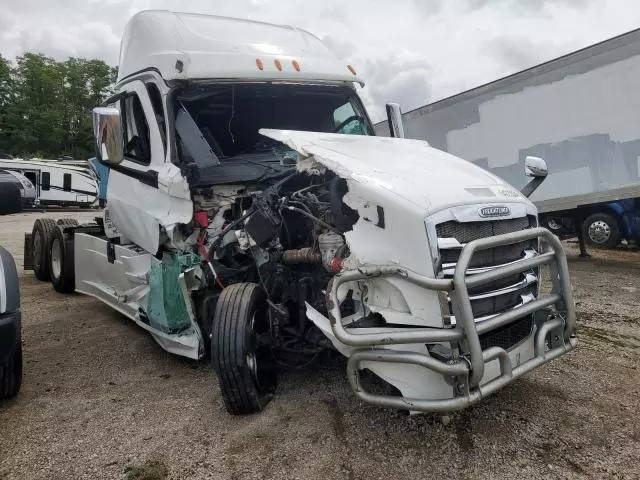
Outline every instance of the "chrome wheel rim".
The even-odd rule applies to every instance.
[[[548,221],[548,225],[550,229],[555,230],[562,228],[562,225],[555,220],[556,219],[552,219]]]
[[[610,225],[603,221],[599,220],[594,222],[589,226],[588,233],[590,239],[593,243],[600,244],[605,243],[610,238],[611,234],[611,230]]]
[[[52,242],[51,255],[51,270],[52,274],[55,278],[59,278],[61,270],[61,245],[59,239],[54,238]]]

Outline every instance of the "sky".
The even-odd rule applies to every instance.
[[[127,19],[138,11],[151,8],[234,16],[297,26],[308,30],[322,38],[337,55],[354,65],[367,84],[360,92],[374,121],[383,119],[385,102],[397,102],[407,111],[614,36],[640,27],[640,2],[636,0],[265,0],[29,0],[0,0],[0,54],[6,58],[14,58],[26,51],[43,53],[60,61],[70,57],[99,58],[112,65],[117,65],[120,37]]]

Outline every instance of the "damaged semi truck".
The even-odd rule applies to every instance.
[[[376,137],[354,84],[364,84],[353,67],[338,60],[318,38],[301,29],[238,19],[148,10],[135,15],[127,24],[121,46],[116,94],[93,112],[98,160],[109,169],[105,213],[89,225],[38,219],[25,243],[38,279],[50,278],[56,291],[83,293],[97,298],[136,322],[167,351],[194,359],[211,358],[227,411],[235,415],[261,411],[274,394],[281,356],[292,352],[311,357],[329,348],[347,356],[347,377],[357,396],[370,403],[417,412],[441,412],[464,408],[575,346],[575,314],[566,260],[559,240],[538,224],[536,207],[525,197],[543,181],[547,169],[543,159],[529,158],[525,169],[532,180],[522,193],[481,168],[415,140]],[[360,379],[365,369],[389,387],[381,395],[366,389]],[[553,286],[549,294],[540,294],[540,268],[549,264]],[[388,106],[396,138],[401,131],[399,110]]]

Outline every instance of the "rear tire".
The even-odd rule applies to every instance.
[[[50,269],[51,282],[55,290],[60,293],[71,293],[75,291],[74,252],[74,241],[73,236],[64,233],[63,228],[60,224],[54,230],[51,236],[49,247]]]
[[[605,213],[596,213],[589,216],[582,224],[582,229],[583,237],[588,244],[598,247],[610,248],[614,248],[618,245],[621,236],[620,229],[617,219],[612,215]]]
[[[21,343],[18,344],[13,353],[4,363],[0,363],[0,399],[6,399],[14,397],[20,390],[22,379],[22,352]]]
[[[212,362],[219,379],[220,387],[225,407],[230,414],[240,415],[260,412],[271,400],[276,389],[277,377],[277,369],[270,342],[270,331],[267,305],[264,291],[259,285],[251,283],[238,283],[226,287],[222,292],[217,302],[213,323],[211,339]]]
[[[76,219],[72,218],[61,218],[63,219],[58,219],[56,222],[57,225],[65,227],[73,227],[78,226],[78,223]]]
[[[50,278],[50,271],[49,248],[48,248],[52,232],[56,228],[56,224],[54,220],[50,218],[38,218],[34,223],[32,234],[32,245],[31,245],[33,256],[33,268],[36,278],[42,281],[48,281]]]

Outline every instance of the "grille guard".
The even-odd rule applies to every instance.
[[[538,227],[474,240],[465,245],[459,257],[453,279],[439,279],[429,278],[399,267],[381,266],[369,266],[345,272],[334,277],[328,296],[329,317],[333,334],[343,344],[362,348],[349,357],[347,372],[351,386],[362,400],[381,406],[427,412],[441,412],[459,409],[476,402],[527,372],[573,349],[578,342],[573,335],[575,328],[575,310],[566,257],[560,240],[545,228]],[[455,328],[425,328],[407,329],[397,332],[352,334],[343,327],[337,292],[342,283],[369,278],[394,276],[402,278],[426,289],[450,292],[456,323]],[[415,364],[454,378],[461,396],[439,400],[414,399],[370,394],[362,388],[359,375],[360,364],[365,361]],[[546,264],[551,266],[552,292],[514,309],[508,310],[480,323],[475,324],[468,288],[484,284]],[[534,357],[513,369],[507,351],[499,347],[481,348],[479,336],[536,312],[545,315],[535,332]],[[541,239],[541,253],[535,257],[523,259],[470,276],[466,276],[474,252],[532,239]],[[379,346],[399,344],[448,342],[465,342],[469,355],[447,363],[424,354],[372,348]],[[500,362],[500,375],[480,387],[485,364],[496,359]],[[545,348],[549,334],[558,331],[552,337],[550,350]]]

